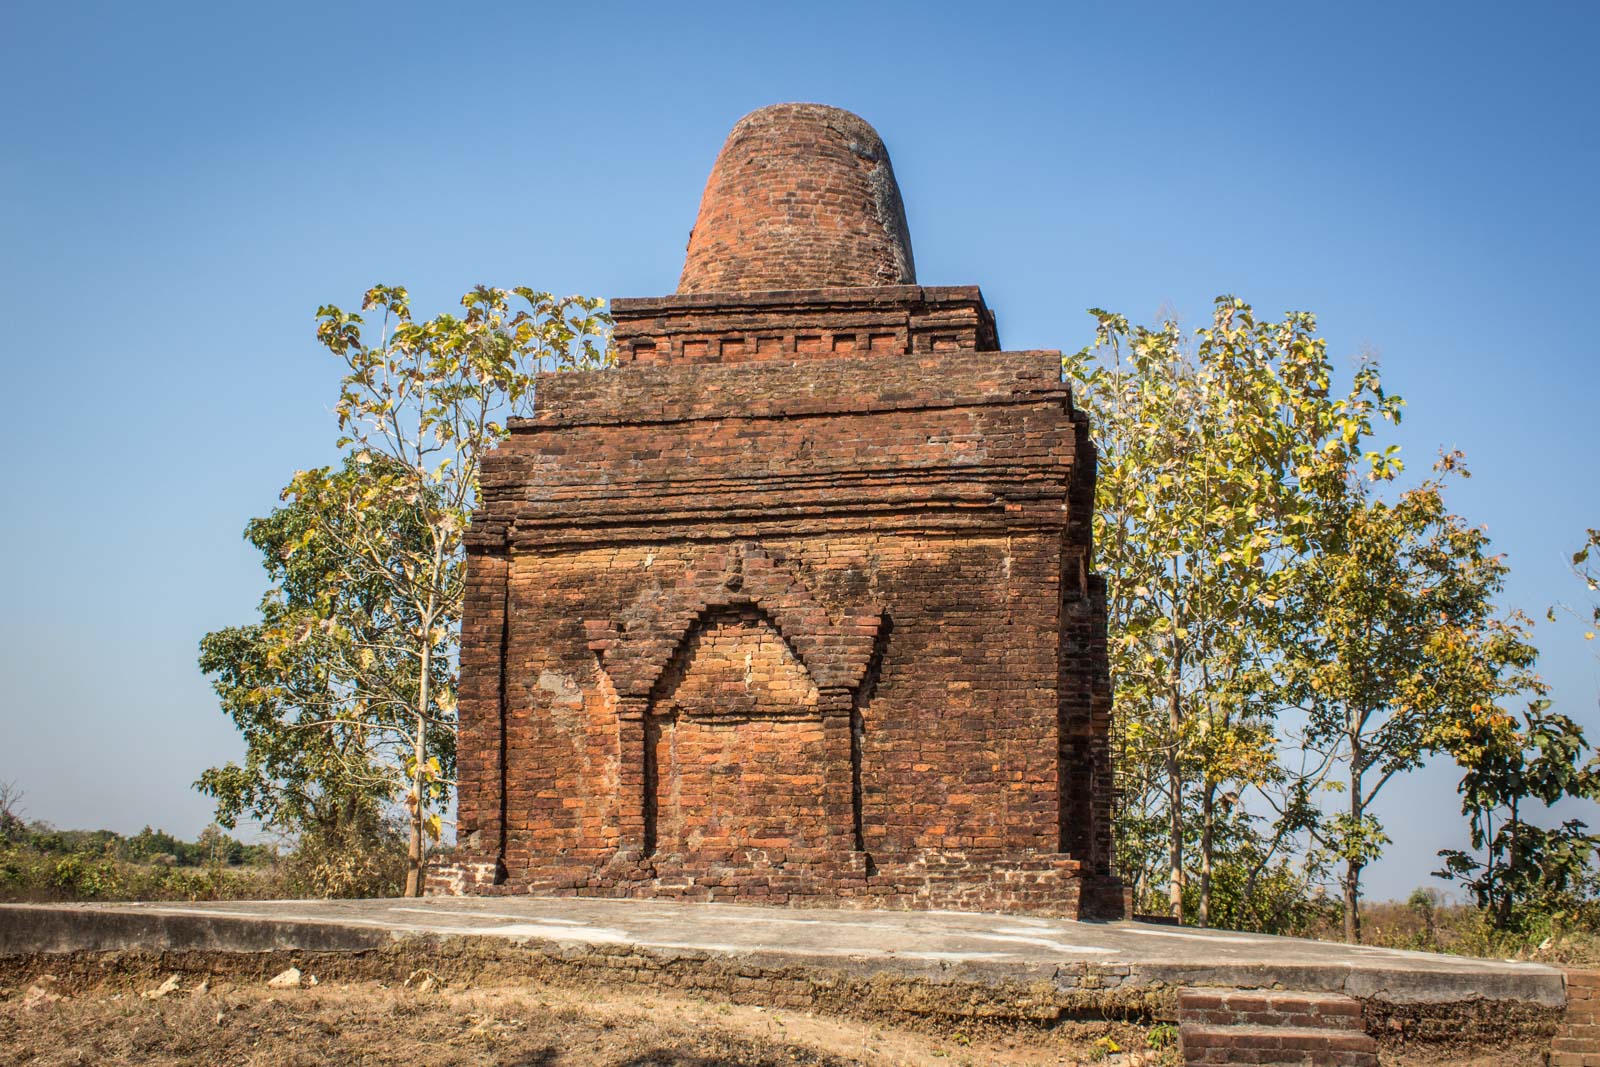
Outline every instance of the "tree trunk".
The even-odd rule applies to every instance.
[[[411,775],[411,789],[406,792],[406,806],[411,809],[411,844],[406,846],[405,863],[405,896],[422,896],[422,759],[426,750],[420,741],[416,746],[416,760],[418,764],[418,773]]]
[[[1367,719],[1364,712],[1351,718],[1347,707],[1346,729],[1350,747],[1350,757],[1348,782],[1350,827],[1349,833],[1358,834],[1362,831],[1363,801],[1364,749],[1361,726]],[[1346,944],[1360,944],[1361,935],[1359,906],[1359,886],[1363,863],[1357,858],[1364,853],[1365,842],[1354,843],[1346,839],[1344,843],[1347,858],[1343,889],[1344,903],[1344,933]]]
[[[1361,928],[1359,910],[1359,882],[1362,865],[1352,860],[1347,862],[1347,868],[1343,886],[1344,894],[1344,935],[1346,943],[1359,944],[1361,939]]]
[[[1502,872],[1499,898],[1495,911],[1495,925],[1502,930],[1509,928],[1512,918],[1514,895],[1520,887],[1516,883],[1521,868],[1520,845],[1520,819],[1518,798],[1512,797],[1509,814],[1509,846],[1505,864]],[[1496,885],[1492,877],[1489,882],[1492,893]]]
[[[1169,828],[1169,861],[1170,865],[1169,904],[1171,917],[1181,923],[1183,918],[1184,861],[1182,807],[1183,792],[1178,748],[1181,725],[1181,708],[1178,690],[1175,685],[1170,695],[1169,716],[1169,739],[1166,760],[1166,769],[1168,778]]]
[[[1209,782],[1205,785],[1202,798],[1201,863],[1201,875],[1198,908],[1198,925],[1204,928],[1210,926],[1210,913],[1215,800],[1216,785]]]
[[[1359,907],[1359,887],[1362,864],[1354,858],[1348,858],[1344,881],[1344,929],[1345,941],[1350,944],[1360,943],[1361,935]],[[1353,746],[1353,771],[1350,782],[1350,809],[1352,832],[1357,832],[1361,828],[1363,811],[1361,775],[1356,762],[1360,757],[1360,747]]]
[[[1479,894],[1479,907],[1492,907],[1496,900],[1494,889],[1496,885],[1496,862],[1497,852],[1495,846],[1493,810],[1487,807],[1480,809],[1483,811],[1484,841],[1486,847],[1485,862],[1484,883],[1488,888],[1487,896]]]
[[[408,806],[410,810],[410,827],[405,888],[404,895],[408,897],[421,897],[423,892],[424,844],[424,817],[423,806],[426,747],[425,722],[419,718],[414,756],[416,766],[408,793]]]
[[[414,764],[408,798],[410,813],[410,834],[405,891],[406,897],[421,897],[423,892],[425,847],[424,836],[426,767],[427,751],[427,713],[431,698],[431,613],[422,628],[424,642],[420,658],[421,674],[419,684],[417,718],[413,754]]]

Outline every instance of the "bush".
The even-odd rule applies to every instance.
[[[81,900],[111,899],[118,896],[124,882],[115,859],[91,859],[79,854],[70,854],[56,861],[50,876],[50,885],[70,899]]]
[[[404,886],[407,860],[407,845],[399,829],[371,817],[354,824],[314,828],[303,834],[286,861],[286,886],[290,895],[326,898],[355,898],[397,896]]]
[[[375,809],[357,810],[333,824],[308,830],[286,858],[269,845],[246,845],[212,825],[193,843],[149,827],[128,838],[110,831],[59,830],[44,823],[6,823],[0,836],[0,900],[40,902],[58,901],[271,899],[293,896],[344,898],[398,895],[404,883],[407,845],[399,827],[386,823]]]
[[[245,846],[215,831],[206,847],[148,829],[129,839],[109,831],[61,831],[39,822],[0,836],[0,900],[20,901],[197,900],[276,897],[284,895],[283,874],[274,850],[265,846]],[[196,865],[206,855],[215,857],[207,867]],[[245,862],[228,866],[237,857]]]

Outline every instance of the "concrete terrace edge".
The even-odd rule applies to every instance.
[[[380,950],[419,937],[438,945],[453,942],[495,943],[534,956],[566,961],[590,955],[642,957],[661,963],[729,963],[744,971],[820,970],[868,979],[887,974],[935,984],[1052,988],[1065,997],[1062,1007],[1077,999],[1104,1005],[1110,994],[1171,996],[1180,987],[1274,988],[1336,993],[1401,1009],[1442,1007],[1453,1004],[1520,1004],[1532,1009],[1560,1011],[1567,1000],[1564,974],[1557,969],[1525,964],[1469,972],[1412,970],[1345,963],[1121,961],[1062,958],[1055,962],[954,959],[838,947],[827,951],[785,950],[692,943],[664,944],[552,936],[547,926],[540,933],[498,932],[421,922],[227,914],[223,904],[206,908],[181,905],[34,905],[0,904],[0,957],[127,951],[253,953],[281,951],[314,953]]]

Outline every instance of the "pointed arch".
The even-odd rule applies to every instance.
[[[752,542],[707,547],[694,557],[678,580],[625,622],[585,619],[588,644],[618,696],[623,779],[631,785],[635,840],[647,857],[663,846],[713,852],[741,848],[795,847],[858,850],[862,839],[862,693],[888,630],[889,619],[878,603],[864,602],[831,614],[792,566]],[[745,630],[719,637],[720,664],[700,663],[705,672],[735,670],[697,693],[694,678],[686,695],[678,690],[693,671],[703,634],[729,619]],[[753,669],[742,680],[728,657],[748,656]],[[787,816],[764,810],[764,802],[783,799]],[[765,760],[774,773],[769,775],[756,763]]]
[[[609,620],[586,621],[590,642],[619,695],[648,698],[693,625],[708,612],[750,604],[763,612],[813,678],[819,690],[853,691],[864,676],[883,617],[882,608],[870,602],[847,610],[839,617],[831,616],[791,567],[773,559],[757,544],[747,542],[707,549],[695,559],[678,583],[666,591],[640,618],[633,619],[625,628]]]

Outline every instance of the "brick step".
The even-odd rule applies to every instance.
[[[1179,991],[1177,1004],[1179,1023],[1209,1027],[1238,1026],[1289,1027],[1308,1030],[1323,1029],[1356,1032],[1364,1031],[1361,1004],[1352,998],[1334,993],[1263,990],[1188,988]]]
[[[1180,1026],[1180,1043],[1186,1067],[1249,1064],[1261,1067],[1378,1067],[1377,1047],[1373,1038],[1363,1032],[1347,1029],[1294,1027],[1279,1025],[1226,1025],[1216,1026],[1185,1024]]]

